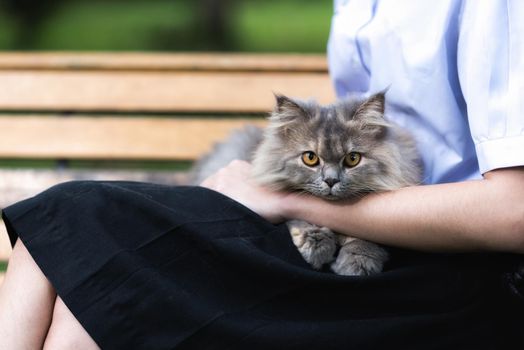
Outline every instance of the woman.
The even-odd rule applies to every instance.
[[[6,348],[73,348],[175,348],[180,349],[263,348],[340,348],[373,349],[386,344],[393,348],[460,348],[491,349],[522,347],[522,302],[512,298],[502,278],[517,267],[521,256],[495,253],[499,252],[524,254],[524,105],[519,96],[523,67],[523,4],[517,1],[465,2],[457,1],[424,2],[336,1],[329,47],[330,68],[339,97],[349,92],[371,93],[388,87],[388,118],[414,131],[425,163],[425,184],[336,204],[309,197],[270,192],[249,182],[250,164],[234,162],[201,184],[222,194],[200,188],[174,188],[134,183],[75,183],[58,186],[33,199],[6,209],[3,214],[13,241],[17,239],[0,296],[0,339]],[[302,219],[343,233],[392,246],[392,263],[382,275],[354,278],[313,271],[298,256],[283,225],[271,225],[291,218]]]

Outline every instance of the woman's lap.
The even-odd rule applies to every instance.
[[[486,263],[484,255],[452,256],[420,254],[396,250],[386,272],[375,276],[352,278],[314,271],[303,261],[294,246],[284,225],[274,226],[239,204],[215,192],[195,187],[174,187],[128,182],[76,182],[59,185],[34,198],[7,208],[3,213],[12,240],[19,236],[71,311],[102,348],[130,348],[233,349],[256,348],[323,349],[353,346],[358,349],[375,348],[380,344],[410,348],[435,348],[453,345],[486,349],[515,341],[510,304],[499,284],[500,271],[495,263]]]

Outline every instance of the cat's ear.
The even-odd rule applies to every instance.
[[[284,112],[290,110],[300,111],[302,109],[299,104],[292,99],[284,95],[275,93],[274,96],[275,96],[276,104],[275,108],[276,112]]]
[[[354,114],[354,118],[362,120],[371,119],[384,119],[385,103],[385,95],[384,91],[379,93],[375,94],[370,97],[359,104]]]
[[[378,137],[386,133],[386,129],[391,125],[384,119],[385,105],[385,92],[382,92],[375,94],[363,101],[359,104],[353,115],[353,119],[360,122],[363,130],[373,134]]]
[[[284,95],[278,94],[274,94],[276,102],[275,108],[273,114],[272,112],[271,119],[274,121],[278,121],[288,123],[296,120],[302,118],[306,117],[309,115],[306,109],[299,102],[292,99]]]

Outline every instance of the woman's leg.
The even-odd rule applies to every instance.
[[[85,350],[96,349],[100,349],[94,341],[69,310],[60,297],[57,297],[53,313],[52,321],[44,346],[44,350],[79,349]]]
[[[4,349],[38,349],[42,347],[49,328],[56,297],[56,293],[31,256],[22,242],[18,240],[13,250],[3,284],[0,288],[0,341]]]
[[[33,259],[22,242],[18,240],[13,250],[4,281],[0,289],[0,342],[3,349],[40,349],[44,346],[49,349],[100,349],[67,308],[61,299],[57,297],[53,288]]]

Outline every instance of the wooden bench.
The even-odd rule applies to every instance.
[[[183,173],[172,170],[139,170],[89,169],[84,166],[107,161],[124,162],[159,162],[163,165],[194,160],[233,129],[248,123],[264,124],[264,116],[273,108],[273,91],[304,98],[312,97],[324,103],[333,101],[334,95],[328,76],[325,57],[320,55],[174,54],[139,54],[109,53],[87,54],[43,53],[34,54],[2,53],[0,57],[0,208],[37,193],[57,183],[75,179],[116,179],[146,181],[175,184],[183,180]],[[0,263],[8,259],[11,249],[5,233],[0,231]],[[72,169],[67,166],[79,160],[84,162],[82,169]],[[43,161],[46,169],[33,169]]]

